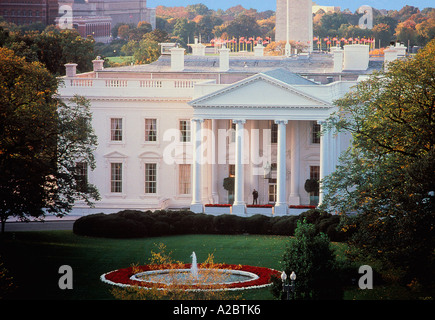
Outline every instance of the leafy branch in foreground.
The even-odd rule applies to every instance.
[[[386,268],[401,269],[404,275],[402,280],[408,283],[415,279],[429,287],[433,286],[434,272],[434,238],[435,217],[434,213],[435,155],[435,39],[414,57],[392,62],[388,65],[388,71],[375,73],[366,80],[361,82],[343,98],[335,101],[340,110],[329,118],[326,130],[332,129],[352,132],[352,146],[342,156],[336,171],[321,182],[325,192],[323,207],[327,210],[344,214],[345,224],[349,228],[358,225],[351,243],[365,255],[382,261]],[[357,213],[352,218],[349,213]]]

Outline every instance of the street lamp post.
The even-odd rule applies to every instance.
[[[287,277],[286,273],[283,271],[281,275],[282,282],[283,288],[283,292],[286,292],[287,294],[287,300],[290,300],[290,290],[292,293],[292,299],[294,299],[295,284],[296,276],[295,272],[293,270],[292,273],[290,275],[290,281],[286,283]]]

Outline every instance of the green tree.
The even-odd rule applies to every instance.
[[[143,36],[143,39],[145,39],[157,42],[157,43],[161,43],[169,41],[169,37],[167,32],[163,30],[157,29],[154,30],[148,33]]]
[[[343,98],[336,101],[339,111],[328,120],[329,128],[352,132],[352,147],[341,157],[341,162],[336,171],[321,182],[326,195],[322,206],[328,210],[343,213],[358,213],[354,218],[347,218],[346,228],[351,229],[357,224],[356,233],[351,243],[364,254],[382,262],[385,268],[402,270],[404,275],[402,281],[410,281],[415,278],[421,283],[433,286],[434,274],[434,233],[435,217],[434,212],[435,156],[435,54],[435,40],[433,40],[413,58],[391,62],[386,72],[376,72],[366,80],[361,82]]]
[[[0,217],[3,232],[6,219],[11,216],[26,220],[30,217],[43,217],[46,211],[62,216],[70,210],[75,199],[82,199],[90,203],[90,199],[98,199],[98,191],[88,183],[84,184],[77,175],[76,162],[87,162],[90,167],[94,167],[93,149],[97,141],[90,126],[90,114],[84,99],[75,98],[65,105],[56,98],[58,81],[40,62],[26,62],[23,57],[19,57],[11,50],[0,47],[0,173]],[[82,188],[78,188],[79,183]]]
[[[398,24],[395,31],[395,35],[397,39],[398,40],[404,43],[406,46],[411,45],[411,46],[416,45],[417,36],[418,34],[415,28],[416,28],[416,23],[413,21],[408,20]]]
[[[131,28],[128,33],[128,39],[131,40],[139,41],[147,34],[152,31],[152,27],[151,24],[145,21],[140,21],[137,26],[136,28]]]
[[[213,31],[215,27],[221,25],[223,22],[223,20],[217,17],[208,15],[201,18],[201,19],[197,24],[197,31],[200,36],[201,34],[201,38],[206,41],[210,41],[214,36]]]
[[[252,37],[263,36],[261,33],[261,29],[254,17],[242,14],[228,24],[224,31],[228,34],[230,38],[235,37],[237,38],[242,37]]]
[[[186,8],[188,12],[192,13],[193,17],[197,16],[198,15],[205,15],[209,14],[210,10],[207,6],[201,3],[199,4],[188,5]]]
[[[133,56],[136,62],[136,63],[143,64],[147,64],[151,63],[155,61],[159,58],[160,54],[160,48],[157,42],[152,40],[144,39],[138,43],[138,44],[136,48],[134,49]]]
[[[325,234],[316,232],[315,224],[307,223],[305,219],[302,221],[298,221],[294,236],[290,239],[283,257],[282,265],[287,275],[294,271],[297,276],[295,286],[295,298],[307,300],[330,299],[342,299],[342,291],[337,270],[334,252],[331,248],[329,239]]]
[[[61,30],[57,29],[53,26],[48,26],[42,33],[34,31],[23,33],[20,31],[13,31],[4,29],[1,36],[4,47],[11,49],[18,55],[26,58],[26,62],[40,61],[53,74],[61,75],[65,74],[64,64],[71,62],[77,63],[79,71],[84,72],[92,70],[92,60],[94,57],[94,40],[91,38],[82,38],[77,30]]]
[[[192,21],[188,21],[185,17],[181,19],[177,19],[176,23],[175,23],[173,32],[173,36],[178,37],[182,42],[186,44],[189,42],[193,42],[194,37],[196,32],[196,23]]]
[[[372,28],[373,35],[378,43],[380,43],[380,47],[387,47],[390,43],[392,40],[392,34],[390,30],[390,26],[384,23],[380,23],[376,25]]]

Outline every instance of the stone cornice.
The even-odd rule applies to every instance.
[[[246,109],[269,109],[273,108],[280,109],[327,109],[333,108],[333,106],[323,105],[296,105],[292,106],[284,105],[251,105],[253,104],[247,105],[235,104],[233,105],[195,105],[195,108],[201,108],[199,109],[205,108],[203,109],[208,108],[233,109],[237,108]]]
[[[132,101],[153,102],[184,102],[186,103],[192,100],[189,98],[164,97],[89,97],[88,95],[87,99],[93,101]],[[73,98],[73,96],[62,96],[63,101],[64,100],[68,100]]]

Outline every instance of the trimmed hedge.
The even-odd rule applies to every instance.
[[[337,229],[340,220],[339,216],[330,214],[316,209],[312,209],[297,216],[290,216],[268,217],[260,214],[247,217],[226,214],[217,216],[204,214],[196,214],[189,211],[171,211],[167,210],[147,211],[126,210],[111,214],[100,213],[81,217],[75,221],[73,228],[75,234],[87,236],[115,238],[133,238],[162,236],[186,234],[255,234],[292,236],[299,220],[305,219],[316,226],[316,230],[329,236],[331,241],[342,241],[346,240],[345,234]]]

